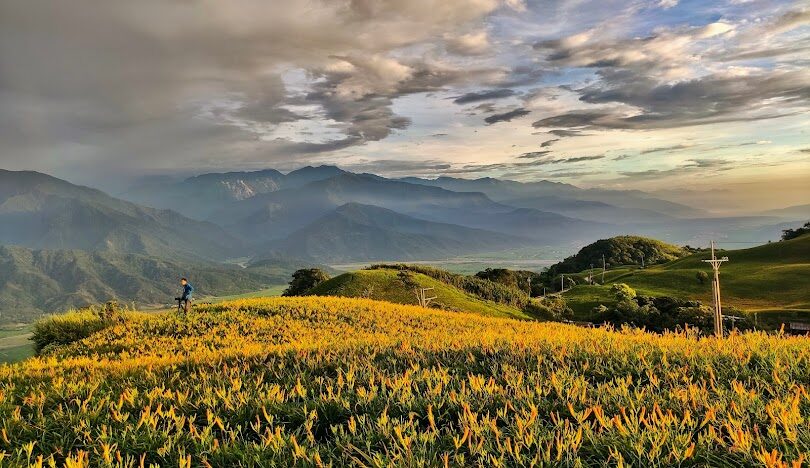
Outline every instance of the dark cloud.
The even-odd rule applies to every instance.
[[[532,112],[524,108],[519,108],[503,113],[495,114],[487,117],[483,120],[488,124],[494,124],[500,122],[507,122],[513,119],[525,116]]]
[[[585,156],[563,159],[554,162],[567,163],[572,163],[588,161],[597,160],[605,158],[605,155],[596,155],[592,156]]]
[[[640,151],[639,155],[640,154],[648,154],[660,152],[669,152],[692,147],[692,145],[680,144],[676,144],[678,145],[673,145],[661,147],[655,147]]]
[[[548,140],[542,143],[541,144],[540,146],[544,148],[552,146],[555,142],[560,141],[559,137],[558,139],[554,139]]]
[[[646,36],[628,37],[605,37],[596,27],[574,35],[536,42],[534,48],[542,53],[549,64],[558,67],[584,67],[595,69],[596,79],[582,88],[566,87],[578,94],[582,102],[600,106],[592,109],[579,109],[544,118],[534,123],[537,128],[560,127],[567,129],[655,129],[738,121],[750,121],[792,115],[808,111],[810,99],[810,76],[802,69],[801,52],[809,47],[801,34],[778,36],[810,22],[810,11],[803,9],[788,11],[760,22],[732,24],[720,21],[700,26],[667,27],[659,28]],[[772,57],[793,53],[793,66],[716,71],[692,78],[696,64]]]
[[[604,154],[588,156],[581,156],[566,158],[558,158],[554,159],[550,157],[551,151],[539,151],[535,152],[525,153],[517,157],[521,159],[532,159],[535,161],[531,164],[539,165],[575,163],[589,161],[604,159],[607,156]]]
[[[720,159],[695,159],[686,161],[684,165],[668,169],[653,169],[641,171],[624,171],[619,173],[620,175],[631,178],[656,178],[685,175],[697,173],[701,173],[705,175],[712,175],[716,173],[733,169],[737,164],[736,162]]]
[[[315,152],[328,151],[381,139],[410,123],[406,116],[395,115],[390,106],[395,98],[478,80],[476,70],[455,70],[438,59],[412,54],[408,60],[389,58],[398,49],[432,43],[445,34],[468,31],[499,5],[493,1],[470,3],[462,0],[364,1],[260,2],[245,0],[195,3],[145,0],[132,3],[77,0],[69,4],[55,0],[0,0],[0,135],[4,166],[49,168],[81,164],[149,168],[172,164],[176,167],[208,165],[207,149],[219,154],[219,165],[227,167]],[[318,121],[331,118],[330,130],[338,135],[326,143],[321,132],[290,130],[277,136],[272,132],[280,126]],[[315,90],[287,89],[280,73],[298,72],[298,81],[319,80]],[[201,152],[196,142],[188,140],[190,134],[217,135],[221,139],[203,138],[209,146]],[[286,140],[296,135],[306,141]]]
[[[521,158],[528,159],[533,159],[545,157],[552,153],[552,151],[550,150],[543,150],[541,151],[537,151],[524,153],[521,155],[517,157]]]
[[[510,89],[498,89],[494,90],[477,92],[471,92],[458,97],[452,101],[456,104],[466,104],[492,100],[501,99],[513,96],[516,94],[514,90]]]
[[[682,82],[661,84],[640,78],[632,73],[612,71],[599,72],[604,79],[598,83],[579,90],[581,101],[593,104],[620,104],[634,106],[642,111],[638,114],[627,117],[625,109],[582,111],[575,111],[541,119],[533,124],[535,128],[558,127],[619,129],[644,129],[667,128],[725,122],[754,120],[797,114],[810,103],[810,76],[805,72],[776,70],[753,75],[735,76],[716,74]]]
[[[577,130],[561,129],[557,129],[546,132],[562,138],[569,137],[586,136],[586,134],[582,132]]]

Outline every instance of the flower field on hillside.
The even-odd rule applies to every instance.
[[[309,297],[243,300],[203,307],[187,316],[170,314],[136,316],[72,344],[52,349],[49,355],[13,365],[0,365],[0,466],[400,466],[802,466],[810,452],[810,345],[807,340],[752,333],[719,339],[680,334],[657,335],[636,331],[615,331],[483,317],[366,300]]]

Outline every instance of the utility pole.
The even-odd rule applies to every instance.
[[[417,297],[419,305],[424,308],[427,308],[429,304],[432,300],[437,299],[437,296],[427,297],[427,291],[431,291],[435,288],[417,288],[415,292],[416,292]]]
[[[594,280],[593,271],[594,267],[592,262],[590,265],[589,282],[592,286],[594,284]]]
[[[645,253],[641,252],[641,268],[643,269],[645,268],[644,261],[644,254]]]
[[[729,261],[728,257],[716,258],[715,253],[715,243],[712,239],[711,244],[711,260],[702,260],[705,262],[711,264],[714,274],[712,285],[713,286],[714,312],[714,330],[717,337],[723,337],[722,308],[720,290],[719,270],[722,263]]]
[[[564,275],[561,274],[561,293],[564,292]]]
[[[603,266],[602,271],[601,284],[605,285],[604,284],[604,279],[606,267],[605,258],[604,254],[602,254],[602,260]]]

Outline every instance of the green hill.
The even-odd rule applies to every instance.
[[[725,306],[760,312],[761,319],[774,324],[795,317],[810,319],[810,236],[803,236],[793,240],[771,243],[747,249],[720,251],[719,256],[729,256],[729,262],[723,264],[720,271],[723,302]],[[642,294],[659,296],[663,295],[694,299],[711,303],[711,281],[699,282],[696,274],[701,271],[710,273],[712,269],[703,261],[711,256],[709,252],[700,252],[677,260],[643,269],[625,267],[609,271],[605,278],[605,286],[594,286],[580,285],[565,294],[568,303],[579,314],[586,312],[600,301],[612,300],[608,287],[613,283],[625,282]]]
[[[567,258],[561,262],[551,266],[548,271],[553,275],[561,273],[573,273],[582,271],[591,267],[602,267],[603,258],[606,266],[614,266],[644,263],[650,265],[672,261],[684,255],[684,250],[680,247],[650,238],[635,236],[618,236],[599,240],[582,248],[576,255]]]
[[[425,288],[433,287],[432,295],[438,298],[432,302],[434,306],[451,310],[471,312],[497,317],[531,318],[516,307],[485,300],[449,284],[420,273],[411,272],[409,277],[418,286],[409,286],[401,278],[398,270],[390,269],[374,269],[346,273],[333,278],[315,287],[309,294],[320,296],[356,297],[374,299],[403,304],[417,304],[417,298],[413,287]]]

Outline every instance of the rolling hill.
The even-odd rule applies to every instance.
[[[284,240],[274,245],[274,252],[306,260],[329,263],[353,261],[386,260],[423,260],[447,258],[468,253],[500,250],[525,244],[526,240],[502,234],[450,224],[426,221],[397,213],[387,209],[349,202],[290,235]]]
[[[0,170],[0,244],[11,244],[37,249],[77,249],[121,253],[135,253],[171,259],[219,259],[230,256],[241,243],[214,224],[192,220],[173,211],[148,208],[117,199],[95,189],[74,185],[62,180],[36,172]]]
[[[390,269],[375,269],[371,270],[361,270],[340,275],[323,282],[308,293],[317,296],[332,296],[376,299],[401,304],[419,304],[413,287],[434,288],[430,293],[438,298],[432,303],[433,307],[456,311],[465,311],[493,317],[508,317],[525,319],[531,318],[518,308],[485,300],[446,283],[420,273],[413,272],[408,276],[415,285],[407,285],[400,279],[398,270]]]
[[[178,279],[184,275],[192,280],[199,297],[240,293],[257,290],[272,284],[284,283],[296,267],[276,260],[270,265],[258,265],[244,269],[239,267],[199,262],[179,262],[140,255],[109,252],[89,252],[77,250],[32,250],[20,247],[0,246],[0,322],[28,322],[40,315],[114,300],[127,303],[148,304],[170,304],[178,292]]]
[[[789,241],[775,242],[747,249],[720,251],[719,255],[729,257],[729,261],[722,266],[720,272],[723,302],[725,307],[734,307],[748,311],[757,311],[761,321],[777,325],[782,322],[797,318],[804,321],[810,321],[810,236],[806,235]],[[587,307],[580,304],[592,305],[598,299],[613,300],[607,289],[611,283],[625,282],[643,294],[659,296],[664,295],[701,300],[708,304],[712,297],[710,281],[700,282],[696,276],[699,271],[710,273],[711,269],[702,261],[710,257],[709,252],[700,252],[677,260],[643,269],[634,268],[619,268],[609,271],[605,280],[606,286],[579,286],[565,295],[571,306],[579,312],[586,312]]]
[[[640,264],[652,265],[671,261],[684,256],[686,252],[683,248],[653,239],[639,236],[618,236],[599,240],[580,249],[578,253],[550,267],[549,272],[553,275],[561,273],[576,273],[591,267],[597,267],[601,268],[604,260],[605,266],[614,267],[624,265],[631,265]]]

